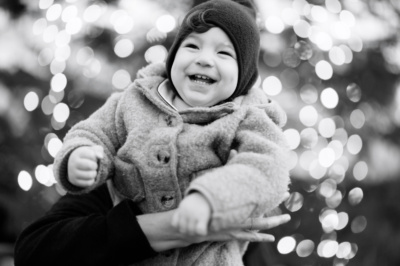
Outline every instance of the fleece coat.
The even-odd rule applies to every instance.
[[[55,158],[54,171],[57,179],[65,189],[72,193],[85,193],[111,178],[118,196],[135,201],[144,213],[161,212],[177,208],[185,194],[194,190],[203,194],[212,205],[212,214],[210,230],[220,230],[244,221],[247,217],[256,217],[278,206],[283,199],[284,193],[288,190],[289,176],[287,161],[287,145],[280,126],[284,123],[285,115],[281,108],[267,97],[261,89],[252,88],[247,95],[238,97],[233,101],[210,107],[196,107],[181,111],[174,110],[158,93],[158,86],[166,80],[165,64],[153,64],[139,71],[138,77],[130,87],[123,92],[112,94],[105,104],[87,119],[76,124],[67,134],[62,148]],[[242,265],[242,256],[248,243],[236,241],[227,242],[207,242],[172,251],[149,260],[143,261],[142,265]],[[67,181],[67,164],[70,153],[77,147],[99,145],[104,146],[105,156],[100,162],[96,183],[93,187],[82,189],[74,186]],[[238,153],[230,159],[229,155],[233,148]]]

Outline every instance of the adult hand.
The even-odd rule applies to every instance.
[[[254,218],[248,219],[242,224],[234,225],[229,229],[218,232],[209,231],[205,236],[188,236],[190,235],[180,233],[177,229],[172,226],[171,221],[176,210],[172,210],[166,212],[147,214],[137,216],[138,221],[150,244],[155,251],[160,252],[176,248],[185,247],[190,245],[207,241],[220,241],[239,240],[257,242],[274,242],[274,236],[266,233],[261,233],[252,230],[267,230],[288,222],[290,219],[290,215],[286,214],[269,217]]]

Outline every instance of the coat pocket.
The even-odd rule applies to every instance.
[[[144,184],[139,171],[136,166],[132,163],[126,162],[115,156],[114,166],[115,164],[115,174],[113,178],[113,182],[116,189],[122,196],[130,199],[135,202],[141,202],[145,197],[145,191]]]

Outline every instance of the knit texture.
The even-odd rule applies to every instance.
[[[253,15],[249,7],[230,0],[215,0],[208,1],[193,8],[186,15],[174,41],[170,49],[166,63],[168,76],[171,81],[171,70],[175,56],[180,45],[187,36],[194,31],[192,25],[200,22],[202,18],[205,22],[216,26],[220,28],[227,34],[234,46],[236,52],[239,70],[239,74],[238,83],[235,91],[227,101],[231,100],[241,95],[245,95],[249,91],[256,81],[258,77],[258,61],[260,46],[260,40],[259,31]]]

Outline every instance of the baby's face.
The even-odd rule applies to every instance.
[[[214,27],[204,33],[198,33],[194,32],[188,35],[182,42],[177,51],[171,70],[171,76],[172,82],[182,99],[188,105],[193,107],[198,106],[207,107],[212,106],[230,97],[236,89],[239,73],[236,53],[233,45],[226,33],[218,27]]]

